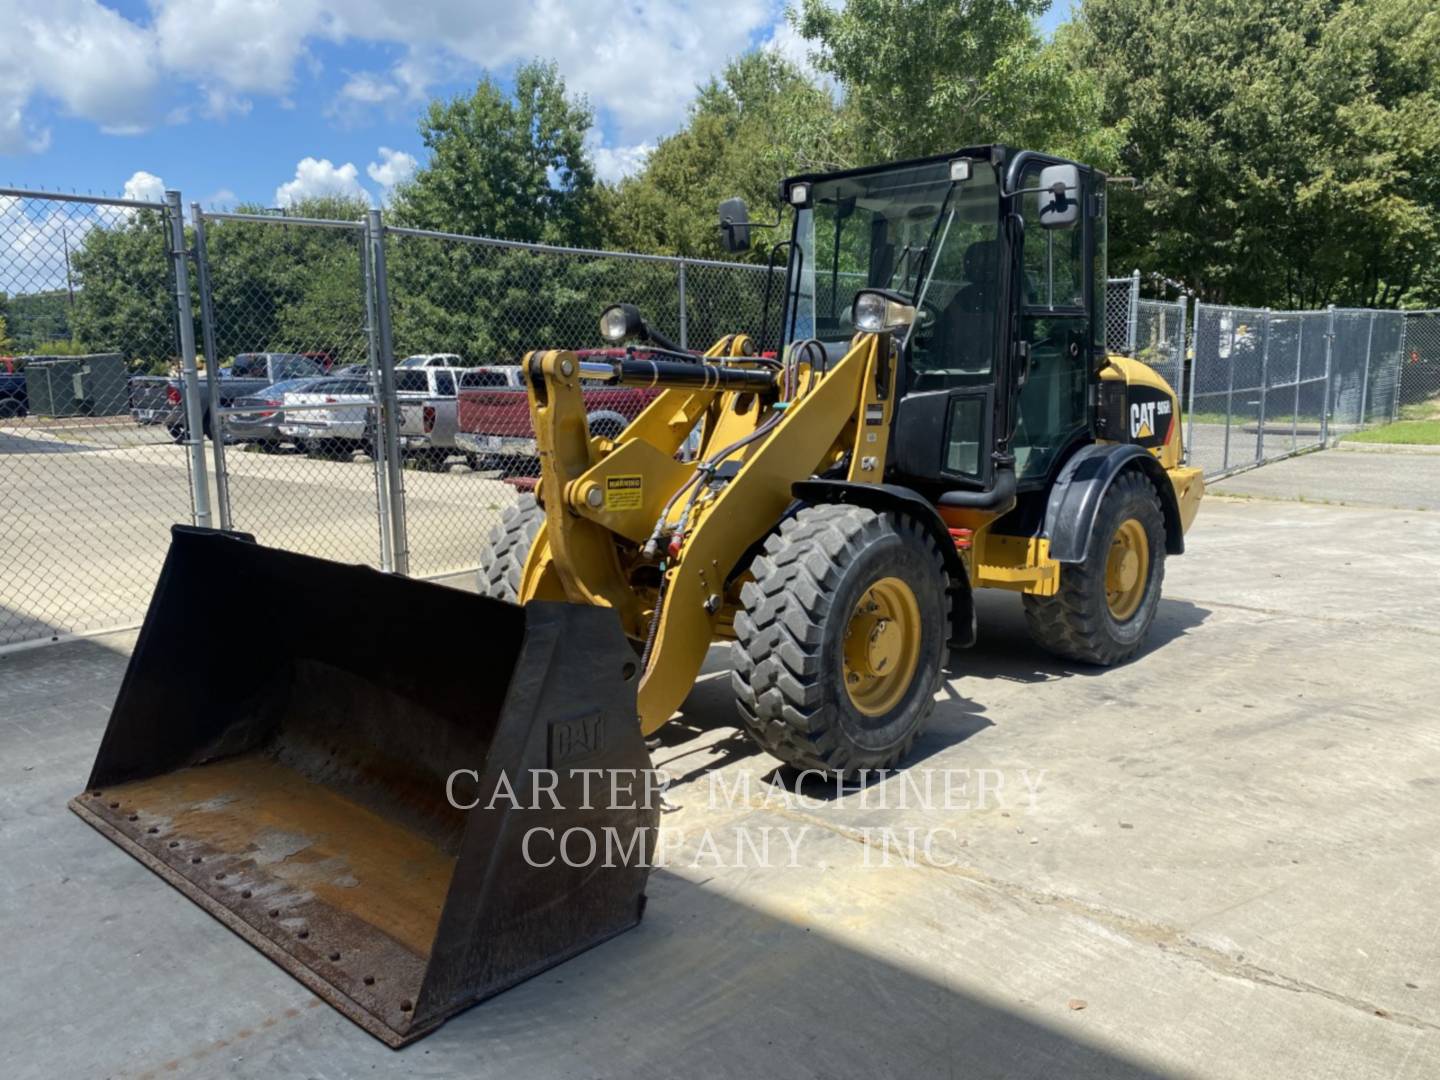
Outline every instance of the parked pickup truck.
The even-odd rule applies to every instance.
[[[534,466],[536,450],[528,403],[519,367],[471,369],[461,382],[457,405],[458,428],[453,439],[472,469],[499,468],[509,471],[530,471]],[[650,387],[613,387],[598,385],[583,391],[591,435],[615,437],[659,394]],[[578,359],[597,358],[611,359],[624,355],[622,350],[576,350]]]
[[[457,425],[457,386],[470,369],[444,367],[398,368],[394,373],[397,404],[397,422],[401,448],[406,458],[434,468],[442,468],[449,457],[458,452],[454,441]]]
[[[232,365],[216,372],[221,407],[230,407],[238,399],[251,396],[281,381],[298,378],[324,376],[321,366],[315,359],[291,353],[266,352],[237,354]],[[175,441],[183,440],[185,429],[182,380],[178,377],[158,376],[133,376],[129,381],[130,412],[136,423],[142,425],[163,425]],[[209,403],[202,376],[201,394],[204,434],[208,436],[212,431]]]
[[[28,397],[25,374],[16,371],[13,358],[0,356],[0,419],[26,416]]]

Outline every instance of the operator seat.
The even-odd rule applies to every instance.
[[[990,239],[971,243],[964,253],[962,266],[965,284],[959,288],[941,316],[942,332],[940,336],[948,363],[963,372],[988,373],[993,360],[995,314],[999,299],[998,269],[1000,245],[998,240]]]

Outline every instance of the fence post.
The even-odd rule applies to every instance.
[[[1236,316],[1233,307],[1231,313],[1230,347],[1227,352],[1227,390],[1222,465],[1222,471],[1228,470],[1228,456],[1230,447],[1233,410],[1234,377],[1236,334]]]
[[[373,273],[375,314],[378,336],[378,356],[381,387],[379,410],[381,430],[377,432],[377,439],[384,439],[388,479],[394,570],[398,574],[409,575],[409,557],[405,517],[405,496],[399,450],[394,373],[394,354],[385,257],[385,234],[380,209],[372,209],[368,211]]]
[[[1133,358],[1136,354],[1138,331],[1138,310],[1140,283],[1140,272],[1137,267],[1132,273],[1131,278],[1127,332],[1127,354]]]
[[[1200,355],[1198,348],[1198,330],[1200,323],[1202,303],[1197,298],[1190,332],[1194,342],[1189,374],[1186,441],[1186,463],[1190,463],[1190,449],[1193,445],[1196,385],[1199,368]],[[1186,355],[1186,348],[1183,313],[1185,309],[1185,299],[1182,295],[1181,369],[1183,374]]]
[[[1419,318],[1409,313],[1401,313],[1402,329],[1395,370],[1394,385],[1388,421],[1393,422],[1398,420],[1399,402],[1408,359],[1408,347],[1412,318]]]
[[[1264,339],[1262,349],[1260,377],[1260,399],[1258,415],[1255,462],[1264,462],[1264,434],[1267,414],[1268,394],[1268,365],[1270,342],[1270,309],[1265,307],[1262,316],[1262,332]]]
[[[175,277],[176,305],[182,368],[183,402],[187,429],[185,443],[189,450],[194,520],[194,524],[208,529],[212,524],[204,446],[204,413],[201,405],[194,336],[194,321],[189,288],[188,255],[185,243],[181,192],[172,190],[166,193],[170,248]],[[209,358],[206,363],[213,363],[215,358]]]
[[[376,404],[373,416],[374,429],[372,466],[374,470],[380,540],[380,569],[387,574],[394,571],[391,502],[388,471],[389,447],[381,435],[380,401],[382,397],[374,290],[370,264],[373,244],[371,222],[367,214],[362,232],[359,263],[366,318],[365,329],[371,392]]]
[[[682,350],[688,349],[688,323],[686,293],[686,263],[682,257],[678,262],[677,277],[679,309],[679,344]]]
[[[1358,427],[1363,428],[1367,426],[1366,415],[1374,328],[1377,311],[1371,310],[1369,325],[1367,332],[1367,341],[1364,367],[1363,372]]]
[[[1179,399],[1183,399],[1186,392],[1185,384],[1186,366],[1186,332],[1187,299],[1182,292],[1178,303],[1179,311],[1178,352],[1176,363],[1176,369],[1178,373],[1179,385],[1175,388],[1177,395],[1177,405]],[[1183,447],[1182,463],[1189,464],[1189,443],[1187,434]]]
[[[1320,444],[1323,448],[1328,442],[1329,430],[1329,419],[1332,407],[1333,386],[1331,381],[1333,369],[1332,362],[1335,319],[1335,305],[1330,303],[1327,308],[1325,361],[1324,400],[1321,419]]]
[[[225,418],[221,412],[221,400],[217,382],[219,361],[206,242],[206,230],[203,211],[198,202],[191,202],[193,237],[204,354],[207,360],[206,387],[208,406],[211,418],[216,508],[218,512],[218,527],[227,530],[232,528],[225,444]]]

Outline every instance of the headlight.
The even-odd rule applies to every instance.
[[[890,332],[908,327],[915,320],[916,309],[896,294],[877,290],[867,290],[858,292],[853,303],[852,320],[856,330],[868,333]]]
[[[644,336],[645,325],[638,308],[631,304],[617,304],[605,309],[600,319],[600,333],[605,340],[616,344]]]

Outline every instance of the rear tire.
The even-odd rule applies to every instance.
[[[1152,483],[1140,472],[1128,471],[1117,477],[1105,495],[1097,516],[1085,561],[1062,567],[1060,589],[1054,597],[1023,596],[1023,604],[1029,631],[1034,642],[1060,658],[1110,667],[1133,657],[1142,646],[1157,611],[1163,584],[1165,552],[1165,524],[1160,502]],[[1126,574],[1127,550],[1141,564]]]
[[[941,683],[948,635],[948,580],[941,553],[928,533],[914,520],[843,504],[805,507],[772,534],[750,568],[754,578],[741,589],[743,608],[734,618],[737,643],[732,681],[744,727],[762,748],[792,767],[848,775],[892,766],[906,755],[934,706],[934,696]]]
[[[518,602],[522,572],[535,538],[545,518],[544,511],[532,495],[522,493],[513,505],[503,512],[500,523],[493,528],[482,550],[477,578],[477,591],[482,595],[514,603]]]

